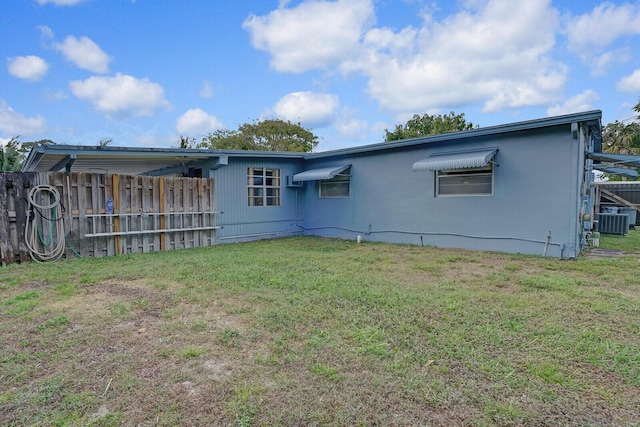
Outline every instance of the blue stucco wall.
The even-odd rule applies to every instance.
[[[366,240],[533,254],[546,255],[561,257],[575,257],[578,247],[578,215],[581,168],[580,160],[581,142],[572,136],[569,123],[560,126],[417,146],[402,149],[331,157],[307,161],[304,169],[351,163],[351,190],[349,199],[319,199],[317,182],[306,182],[303,216],[303,225],[306,234],[354,239],[359,234]],[[494,180],[494,196],[478,196],[435,197],[435,172],[413,172],[412,164],[434,153],[478,148],[498,148]],[[546,244],[549,231],[551,235],[550,244]]]

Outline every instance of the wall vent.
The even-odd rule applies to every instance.
[[[598,221],[598,227],[601,234],[614,234],[623,236],[628,234],[629,226],[629,215],[625,214],[603,213],[595,215]]]

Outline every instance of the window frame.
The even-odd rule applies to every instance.
[[[318,180],[318,197],[321,199],[347,199],[351,197],[350,185],[351,183],[351,169],[350,167],[337,174],[333,178],[326,180]],[[346,195],[326,195],[329,185],[342,184],[346,183]]]
[[[481,167],[439,170],[435,171],[435,197],[459,197],[463,196],[482,197],[493,196],[495,183],[495,167],[492,161],[488,165]],[[463,184],[450,183],[446,185],[453,186],[457,186],[460,190],[472,188],[473,185],[483,186],[490,185],[490,192],[474,192],[464,191],[449,193],[441,193],[442,181],[450,177],[453,182],[455,178],[474,177],[486,177],[490,176],[490,183],[482,182]]]
[[[280,168],[258,167],[249,166],[247,169],[247,199],[248,207],[277,207],[281,206],[282,188],[282,176]]]

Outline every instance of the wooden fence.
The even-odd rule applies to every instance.
[[[216,226],[213,179],[172,177],[151,177],[57,172],[37,173],[14,173],[2,172],[0,177],[0,261],[2,265],[16,262],[77,257],[99,257],[119,254],[181,249],[214,245]],[[60,255],[49,257],[48,248],[60,248]],[[57,201],[59,206],[50,208]]]

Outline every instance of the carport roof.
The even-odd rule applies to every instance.
[[[160,149],[147,148],[58,145],[54,144],[33,147],[21,171],[29,172],[64,171],[107,174],[140,175],[167,175],[186,171],[191,168],[205,168],[214,169],[226,165],[229,157],[260,156],[292,158],[302,158],[302,153],[283,153],[248,151],[232,150],[207,150],[174,148]]]

